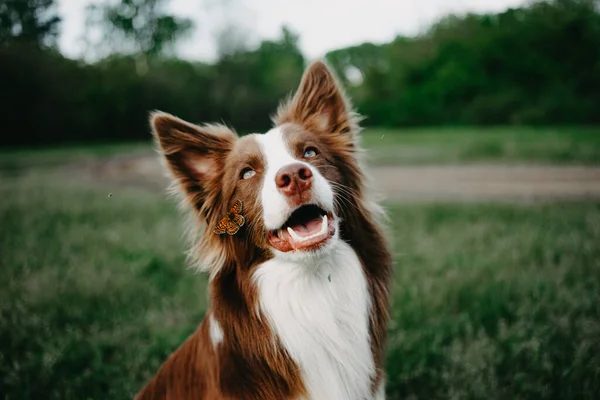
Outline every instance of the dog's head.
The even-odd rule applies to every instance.
[[[306,70],[296,94],[280,107],[274,119],[275,127],[264,134],[252,134],[239,138],[232,130],[220,125],[194,125],[164,113],[153,113],[151,120],[153,131],[168,168],[185,197],[187,203],[193,207],[199,219],[207,228],[199,240],[199,254],[214,272],[228,259],[233,258],[236,265],[246,263],[249,257],[300,259],[309,259],[327,252],[343,234],[344,208],[357,206],[356,202],[361,190],[360,170],[356,161],[358,121],[335,78],[323,62],[315,62]]]

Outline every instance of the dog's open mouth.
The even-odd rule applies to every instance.
[[[286,252],[293,250],[312,250],[318,248],[328,240],[335,232],[335,227],[333,223],[334,218],[332,213],[328,213],[317,205],[303,205],[294,211],[280,229],[270,231],[268,237],[270,244],[279,251]]]

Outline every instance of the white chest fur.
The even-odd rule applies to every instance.
[[[333,249],[320,259],[297,262],[285,261],[275,258],[264,263],[256,271],[255,278],[258,285],[261,309],[286,349],[299,366],[311,400],[360,400],[371,399],[371,381],[374,374],[374,364],[370,347],[369,330],[369,320],[370,300],[367,283],[362,267],[353,249],[345,242],[338,240]]]

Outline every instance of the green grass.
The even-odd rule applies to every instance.
[[[540,205],[476,204],[450,205],[390,205],[397,264],[387,360],[388,399],[594,399],[600,391],[600,203],[565,203]],[[72,181],[53,169],[41,168],[24,175],[3,177],[0,183],[0,283],[0,391],[6,399],[129,399],[196,327],[206,310],[206,278],[185,267],[183,226],[174,201],[167,200],[161,190],[121,188],[111,197],[92,181]]]
[[[144,142],[132,142],[116,144],[111,143],[88,145],[54,146],[38,148],[8,148],[0,149],[0,171],[7,171],[20,170],[35,167],[54,167],[69,163],[96,162],[104,159],[108,156],[120,156],[143,155],[152,154],[153,146],[151,140]]]
[[[371,164],[388,165],[478,163],[484,162],[511,163],[594,164],[600,163],[600,127],[500,127],[492,128],[454,127],[437,128],[380,129],[370,128],[363,132],[363,144],[369,150],[368,159]],[[53,147],[35,150],[31,149],[0,149],[0,170],[10,170],[29,167],[36,165],[49,167],[67,162],[80,162],[95,161],[107,156],[117,156],[125,154],[152,154],[152,144],[150,140],[142,143],[108,144],[91,146]]]
[[[391,398],[519,399],[572,399],[593,398],[600,390],[600,204],[572,204],[520,205],[441,205],[392,207],[392,216],[396,229],[397,281],[388,359],[389,387]]]
[[[443,164],[489,162],[549,163],[558,164],[600,164],[600,128],[570,127],[548,127],[544,128],[514,127],[480,128],[465,127],[449,128],[418,128],[394,130],[376,129],[365,129],[363,145],[370,150],[368,160],[373,164]]]

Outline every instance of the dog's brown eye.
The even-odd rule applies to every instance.
[[[249,168],[244,168],[246,169],[243,169],[240,175],[242,179],[249,179],[253,177],[256,173],[253,169]]]
[[[318,154],[317,150],[313,147],[308,147],[305,151],[303,156],[305,157],[303,158],[310,158],[314,157]]]

